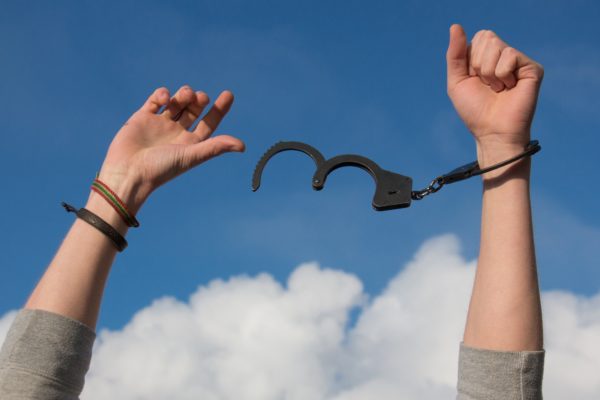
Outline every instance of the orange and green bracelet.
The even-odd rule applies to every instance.
[[[130,227],[139,227],[139,223],[135,217],[131,214],[122,200],[104,183],[97,178],[93,182],[91,188],[94,191],[104,198],[115,210],[122,218],[126,224]]]

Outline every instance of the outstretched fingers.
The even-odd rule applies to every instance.
[[[149,97],[140,110],[146,112],[156,114],[161,108],[169,103],[170,96],[168,89],[162,87],[155,90]]]
[[[190,128],[202,113],[205,107],[209,104],[210,100],[207,94],[203,92],[199,91],[194,93],[194,97],[188,105],[183,111],[179,120],[180,124],[187,129]]]
[[[195,98],[195,94],[189,86],[185,85],[180,88],[173,97],[170,101],[168,105],[165,109],[162,114],[165,118],[176,121],[180,119],[185,110],[188,106]]]
[[[233,94],[229,91],[223,91],[216,100],[214,104],[205,116],[201,120],[193,131],[199,141],[203,141],[212,135],[228,112],[233,104],[234,98]]]

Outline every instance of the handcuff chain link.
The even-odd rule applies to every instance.
[[[470,163],[457,168],[447,174],[439,176],[432,181],[425,189],[411,192],[411,200],[420,200],[432,193],[434,193],[438,191],[446,184],[452,183],[483,174],[513,163],[526,157],[530,157],[541,149],[538,140],[532,140],[526,147],[524,152],[513,157],[488,167],[481,169],[479,166],[478,162]]]
[[[431,182],[427,187],[421,190],[411,192],[411,198],[414,200],[421,200],[425,197],[440,190],[444,185],[444,180],[442,177],[438,177],[431,181]]]

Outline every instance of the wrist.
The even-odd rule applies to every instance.
[[[103,168],[98,175],[97,179],[110,189],[122,202],[130,213],[135,216],[141,208],[151,191],[144,187],[144,185],[140,183],[140,180],[125,174],[108,172]]]
[[[519,139],[512,141],[490,140],[477,140],[477,157],[480,168],[483,169],[511,158],[522,153],[529,142],[529,134],[518,135]],[[508,179],[512,178],[529,179],[531,162],[529,156],[503,167],[499,168],[482,175],[483,181],[499,178]]]
[[[139,224],[135,216],[141,207],[147,196],[142,196],[141,185],[139,180],[133,179],[124,174],[110,173],[103,167],[101,171],[91,185],[91,191],[86,208],[95,213],[124,236],[129,227],[137,227]]]
[[[91,191],[87,202],[85,208],[95,214],[115,229],[124,237],[126,234],[129,228],[121,216],[117,212],[104,198],[94,191]]]

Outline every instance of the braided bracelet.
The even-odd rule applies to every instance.
[[[91,189],[97,193],[107,201],[115,210],[121,217],[128,227],[139,227],[139,223],[135,217],[131,214],[123,201],[104,183],[97,178],[92,183]]]
[[[116,230],[113,227],[98,216],[90,211],[84,208],[77,209],[69,204],[63,202],[61,203],[67,212],[72,212],[76,213],[77,217],[83,220],[110,238],[118,251],[121,252],[126,248],[128,244],[124,237]]]

